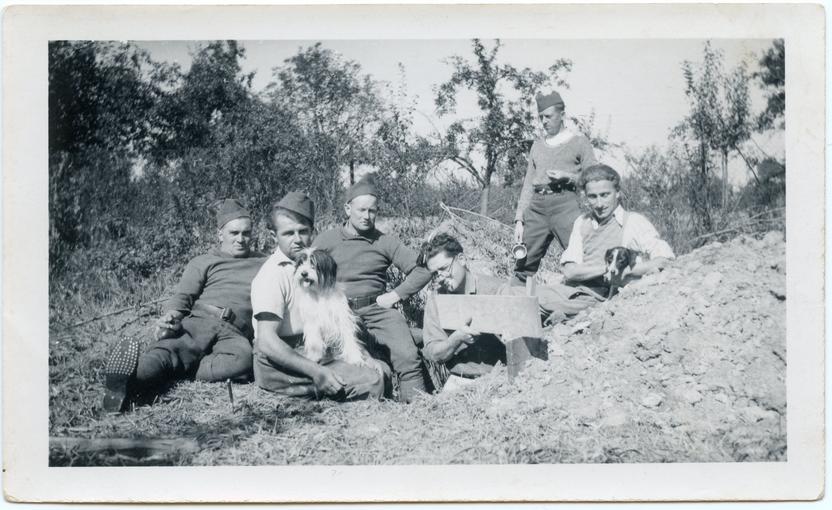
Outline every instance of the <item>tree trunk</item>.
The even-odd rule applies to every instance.
[[[349,164],[349,183],[351,187],[355,182],[355,174],[354,170],[355,162],[352,158]]]
[[[723,152],[722,156],[722,207],[724,210],[727,206],[727,171],[728,157],[727,152]]]
[[[481,193],[480,208],[480,214],[483,216],[488,216],[489,194],[490,193],[491,179],[495,169],[495,164],[493,155],[490,152],[487,156],[487,161],[483,177],[483,189]]]
[[[480,214],[487,217],[488,205],[489,201],[490,183],[486,183],[483,188],[481,192],[480,203]]]

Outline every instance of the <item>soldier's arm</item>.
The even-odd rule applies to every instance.
[[[397,239],[389,237],[389,255],[393,265],[406,275],[404,281],[392,291],[402,300],[410,297],[426,286],[432,280],[432,275],[427,269],[416,264],[417,254]]]
[[[209,262],[205,257],[201,256],[193,259],[188,263],[178,284],[175,293],[167,302],[165,308],[168,311],[177,311],[183,316],[189,313],[194,303],[202,293],[207,277]]]
[[[468,326],[454,332],[450,336],[441,328],[436,300],[431,295],[426,302],[423,320],[423,335],[424,347],[422,351],[425,357],[435,362],[443,363],[448,361],[460,350],[473,342],[478,332],[474,331]],[[467,323],[470,325],[470,318]]]
[[[530,152],[528,156],[528,163],[526,172],[518,201],[515,217],[515,223],[519,222],[523,223],[523,215],[526,208],[527,208],[531,201],[533,189],[534,170],[535,172],[534,162]]]
[[[576,282],[580,282],[593,279],[603,275],[606,271],[606,265],[602,264],[592,264],[567,262],[562,265],[562,270],[565,280]]]

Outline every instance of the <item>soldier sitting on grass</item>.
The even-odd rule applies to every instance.
[[[610,283],[603,278],[608,269],[605,260],[606,253],[610,248],[622,247],[639,252],[634,267],[625,269],[625,282],[662,269],[675,257],[670,246],[660,238],[658,232],[647,218],[638,213],[626,211],[620,204],[620,175],[608,165],[598,164],[585,169],[580,179],[580,187],[584,190],[591,212],[580,216],[575,220],[567,248],[561,255],[562,271],[565,283],[549,286],[539,286],[537,293],[542,308],[551,311],[547,322],[552,324],[564,321],[590,306],[606,300],[609,295]]]
[[[327,356],[325,360],[313,361],[304,356],[304,324],[303,300],[295,278],[295,266],[304,249],[310,245],[314,232],[314,205],[309,197],[299,192],[291,192],[273,206],[270,219],[272,232],[277,244],[274,254],[268,258],[252,282],[252,306],[255,327],[254,374],[256,384],[263,389],[287,396],[306,398],[326,397],[339,401],[382,398],[385,387],[383,373],[367,366],[360,366]],[[326,316],[327,310],[317,308],[316,313]]]
[[[108,412],[115,413],[123,411],[134,396],[156,393],[162,386],[176,379],[186,378],[207,381],[250,381],[252,377],[252,308],[250,298],[251,282],[266,259],[264,255],[251,250],[252,223],[250,213],[236,200],[226,199],[217,208],[218,247],[191,260],[185,269],[175,294],[166,302],[166,311],[157,322],[157,340],[145,354],[139,354],[139,341],[134,338],[121,339],[110,355],[105,370],[105,394],[102,407]]]

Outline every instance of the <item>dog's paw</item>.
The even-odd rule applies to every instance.
[[[362,366],[369,366],[369,362],[361,352],[357,349],[353,350],[345,351],[342,356],[343,361],[349,364],[357,365]]]
[[[320,361],[323,357],[324,352],[323,349],[317,349],[308,345],[304,347],[304,351],[303,353],[306,358],[316,363]]]

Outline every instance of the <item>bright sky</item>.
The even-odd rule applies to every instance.
[[[651,40],[505,40],[497,58],[516,67],[543,71],[557,59],[566,58],[573,61],[572,71],[566,75],[570,88],[561,92],[567,107],[567,114],[579,117],[587,116],[594,110],[596,115],[595,126],[613,142],[622,142],[636,150],[653,144],[663,146],[671,129],[685,116],[688,110],[681,67],[683,60],[701,61],[704,40]],[[400,81],[399,62],[404,66],[408,96],[416,100],[415,128],[422,134],[429,134],[435,125],[441,129],[457,117],[440,119],[435,113],[433,88],[448,79],[452,68],[442,61],[450,55],[472,56],[470,40],[351,40],[347,41],[322,41],[323,46],[359,63],[364,71],[378,80],[396,86]],[[243,66],[246,72],[255,71],[254,88],[260,90],[272,80],[272,69],[304,47],[317,41],[245,41],[246,57]],[[724,52],[726,70],[746,61],[750,72],[756,70],[759,57],[771,44],[772,40],[713,40],[712,44]],[[200,42],[144,42],[139,44],[151,52],[154,59],[179,62],[185,70],[190,64],[190,54]],[[461,97],[457,113],[458,117],[471,117],[478,113],[473,97]],[[772,140],[756,135],[756,139],[770,154],[784,153],[782,138]],[[759,112],[764,104],[760,89],[752,83],[751,90],[753,112]],[[733,180],[743,181],[744,170],[734,163]],[[485,40],[489,48],[494,41]]]

